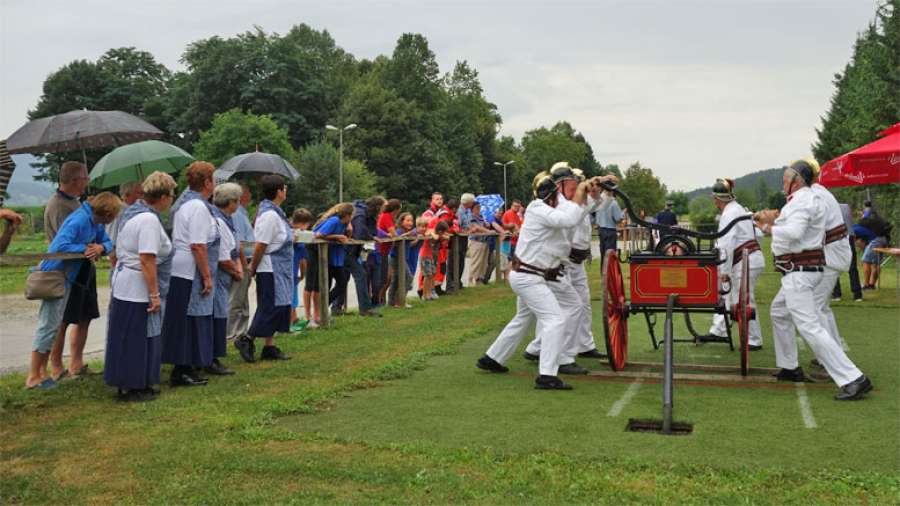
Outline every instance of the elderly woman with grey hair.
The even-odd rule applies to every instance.
[[[118,388],[118,400],[126,402],[141,402],[155,399],[159,392],[152,386],[160,384],[162,318],[171,270],[172,244],[165,231],[160,216],[173,204],[176,182],[170,175],[157,171],[149,175],[141,186],[143,199],[134,200],[118,219],[116,250],[118,260],[111,276],[112,295],[110,304],[105,355],[104,380],[107,384]]]
[[[210,375],[233,375],[233,371],[226,368],[218,359],[227,355],[227,323],[229,308],[229,294],[232,283],[241,281],[244,275],[243,268],[245,261],[243,250],[237,242],[235,225],[232,216],[237,210],[243,191],[242,187],[235,183],[226,183],[216,186],[211,199],[215,207],[214,212],[221,240],[218,258],[216,281],[214,289],[213,322],[213,363],[204,370]]]

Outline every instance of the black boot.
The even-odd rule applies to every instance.
[[[578,355],[579,357],[590,358],[603,359],[607,358],[607,355],[601,352],[595,348],[588,351],[579,353]]]
[[[283,353],[278,347],[273,345],[274,346],[264,346],[261,352],[260,357],[261,360],[288,360],[291,358]]]
[[[584,368],[577,364],[578,363],[572,362],[574,363],[565,364],[558,366],[558,374],[575,375],[585,375],[589,373],[588,369]]]
[[[200,378],[193,373],[193,369],[186,366],[175,366],[172,371],[170,378],[170,386],[174,387],[183,386],[202,386],[207,384],[209,382],[204,378]]]
[[[230,375],[234,375],[236,372],[226,368],[216,357],[211,365],[204,368],[204,370],[207,374],[225,376]]]
[[[801,367],[798,367],[794,369],[786,369],[782,368],[774,375],[778,381],[785,381],[802,383],[805,382],[812,382],[804,373]]]
[[[529,351],[524,351],[523,354],[523,358],[529,361],[539,361],[540,357],[539,356],[528,352]]]
[[[480,369],[495,373],[505,373],[509,371],[508,368],[500,364],[493,359],[486,355],[484,355],[476,362],[476,366]]]
[[[255,347],[253,339],[246,336],[240,336],[234,340],[234,347],[238,350],[241,357],[245,362],[251,363],[255,362],[254,351],[255,353]]]
[[[873,389],[873,386],[870,380],[863,374],[855,380],[841,387],[838,393],[834,398],[840,401],[857,400],[862,399],[864,395]]]
[[[534,388],[544,390],[570,390],[573,388],[561,380],[557,376],[539,375],[536,379]]]

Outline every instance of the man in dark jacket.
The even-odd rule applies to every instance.
[[[382,316],[373,310],[369,289],[369,272],[367,272],[366,262],[362,245],[348,245],[345,257],[345,266],[353,278],[357,294],[360,316],[367,316]],[[386,201],[381,197],[375,196],[364,201],[359,199],[353,203],[355,209],[351,219],[352,234],[351,238],[355,240],[370,241],[375,238],[377,216]],[[346,305],[346,287],[343,296],[335,300],[335,306],[342,308]]]

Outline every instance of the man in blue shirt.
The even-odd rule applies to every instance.
[[[608,250],[617,250],[617,228],[619,223],[623,221],[624,217],[623,211],[618,204],[617,200],[613,199],[611,204],[592,214],[592,218],[598,229],[600,248],[600,259],[604,259]]]
[[[118,214],[122,206],[121,200],[111,192],[103,192],[95,197],[90,203],[84,203],[67,217],[48,248],[48,253],[69,253],[82,254],[86,260],[44,260],[38,268],[42,271],[65,271],[65,289],[63,297],[55,299],[46,299],[42,301],[38,316],[38,322],[33,343],[29,373],[26,379],[26,387],[45,389],[56,387],[56,381],[48,375],[46,369],[50,351],[60,326],[72,286],[80,270],[83,261],[91,261],[111,251],[112,244],[103,226],[113,221]]]
[[[249,328],[251,313],[250,315],[248,292],[252,277],[244,275],[240,282],[232,283],[229,289],[229,310],[226,335],[233,340],[246,334]],[[241,184],[243,191],[240,201],[240,205],[232,216],[235,227],[235,238],[239,243],[255,243],[254,233],[247,209],[250,203],[250,190],[246,184]],[[243,248],[247,263],[251,259],[254,248],[252,244]],[[241,267],[247,272],[248,264]]]

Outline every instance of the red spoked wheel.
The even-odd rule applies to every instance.
[[[608,358],[611,367],[615,372],[624,369],[627,356],[627,314],[624,287],[624,282],[616,250],[608,250],[602,268],[601,286],[603,291],[602,304],[604,334]]]
[[[750,295],[749,290],[750,286],[749,273],[749,253],[745,251],[741,263],[741,279],[738,291],[738,300],[736,304],[732,306],[732,316],[737,324],[739,338],[740,364],[740,368],[742,376],[747,376],[749,369],[749,322],[754,316],[754,309],[750,304]]]

